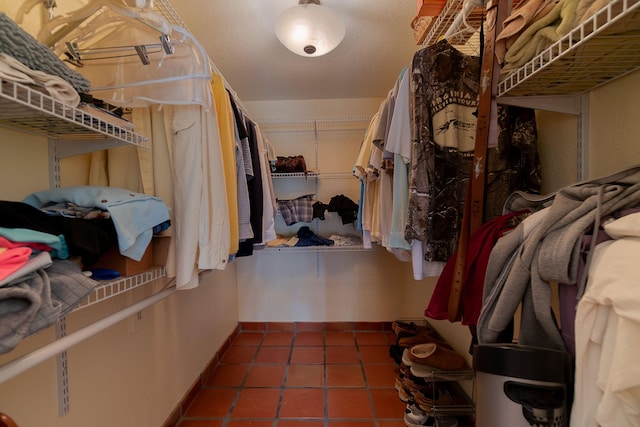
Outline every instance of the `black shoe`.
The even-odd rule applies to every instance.
[[[398,345],[390,345],[389,350],[389,355],[394,361],[399,366],[402,362],[402,356],[404,349]]]

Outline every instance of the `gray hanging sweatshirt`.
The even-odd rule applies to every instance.
[[[519,344],[535,346],[567,351],[551,307],[551,283],[576,284],[582,236],[593,227],[597,220],[620,209],[640,204],[640,165],[609,176],[564,187],[558,191],[551,206],[539,212],[538,221],[528,234],[525,227],[532,227],[526,220],[510,233],[498,241],[491,254],[485,278],[483,307],[477,325],[478,340],[480,344],[497,342],[499,334],[506,329],[522,302],[522,314]]]

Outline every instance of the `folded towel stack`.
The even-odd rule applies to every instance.
[[[74,88],[66,81],[60,77],[48,74],[41,71],[32,70],[13,57],[4,53],[0,53],[0,78],[35,87],[48,93],[51,97],[71,106],[77,106],[80,101],[80,96]]]
[[[53,51],[22,29],[4,13],[0,13],[0,52],[5,53],[15,58],[23,64],[33,70],[41,71],[45,73],[60,77],[72,85],[77,92],[82,93],[88,93],[90,88],[90,83],[87,79],[77,72],[68,67],[62,60],[57,57]]]

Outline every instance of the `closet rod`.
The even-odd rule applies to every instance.
[[[18,358],[0,367],[0,384],[18,375],[50,358],[112,326],[132,315],[139,312],[160,301],[172,295],[177,291],[174,285],[161,291],[154,295],[100,320],[86,327],[46,345],[39,349]]]

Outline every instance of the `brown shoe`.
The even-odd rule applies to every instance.
[[[408,392],[412,395],[416,393],[416,392],[420,392],[426,396],[430,396],[436,399],[438,398],[438,389],[435,382],[424,378],[417,377],[413,375],[409,372],[404,378],[403,385]]]
[[[453,400],[448,393],[436,390],[432,393],[419,391],[412,393],[412,396],[414,400],[419,407],[426,412],[433,412],[435,407],[441,405],[449,405],[453,404]]]
[[[413,376],[408,372],[402,379],[398,391],[400,399],[404,402],[406,402],[410,399],[414,399],[415,393],[420,393],[423,397],[424,402],[426,398],[434,399],[438,399],[439,395],[439,391],[436,386],[435,382]]]
[[[410,374],[410,367],[406,365],[401,363],[399,366],[398,373],[396,377],[395,383],[394,385],[395,389],[399,391],[401,387],[406,376]]]
[[[433,368],[448,371],[467,369],[467,363],[463,356],[452,350],[446,348],[436,343],[417,344],[409,349],[409,357],[412,362],[422,365],[426,365]]]
[[[397,320],[392,323],[392,329],[396,336],[399,337],[413,336],[419,333],[431,331],[431,328],[424,326],[418,325],[413,322],[409,322],[401,321]]]
[[[419,344],[431,343],[435,343],[443,347],[448,349],[452,349],[451,346],[447,343],[438,339],[432,335],[427,333],[417,334],[417,335],[399,338],[397,342],[398,346],[404,348],[409,348]]]

